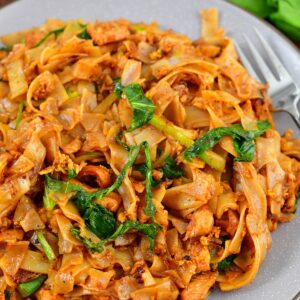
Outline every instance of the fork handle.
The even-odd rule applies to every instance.
[[[282,108],[279,109],[282,111],[284,111],[288,113],[293,119],[293,120],[300,130],[300,116],[298,108],[298,103],[300,99],[300,93],[296,93],[295,95],[294,93],[293,100],[291,101],[285,102],[285,103]]]

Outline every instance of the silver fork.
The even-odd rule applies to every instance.
[[[300,129],[300,114],[297,106],[300,99],[300,88],[294,81],[289,73],[283,65],[277,55],[271,47],[258,31],[259,30],[255,29],[256,34],[269,59],[272,63],[279,77],[278,79],[266,61],[246,35],[243,35],[251,55],[235,43],[241,61],[252,77],[259,81],[264,81],[269,83],[269,88],[268,93],[272,101],[273,107],[278,111],[284,111],[290,114],[297,125]]]

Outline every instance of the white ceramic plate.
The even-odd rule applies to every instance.
[[[164,28],[170,28],[195,38],[199,36],[200,29],[198,12],[200,8],[211,7],[217,7],[221,15],[221,23],[227,33],[238,41],[242,43],[242,35],[247,34],[251,39],[255,39],[253,27],[257,28],[267,39],[289,70],[296,82],[300,85],[300,58],[298,50],[285,38],[271,27],[249,14],[225,2],[218,0],[146,0],[62,0],[21,0],[0,10],[0,35],[30,27],[40,25],[48,18],[60,18],[65,19],[82,18],[86,20],[93,20],[97,19],[106,20],[123,17],[135,21],[149,22],[155,20]],[[273,244],[254,282],[245,288],[229,293],[221,293],[215,290],[208,299],[246,300],[259,299],[291,300],[300,290],[300,226],[299,216],[291,223],[281,225],[273,235]],[[290,127],[295,128],[290,118],[285,115],[279,115],[276,120],[281,132]],[[295,132],[299,135],[299,131]]]

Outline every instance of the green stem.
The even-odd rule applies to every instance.
[[[51,211],[55,207],[56,203],[52,198],[51,199],[49,195],[49,191],[46,185],[45,188],[43,199],[43,204],[46,210]]]
[[[47,275],[42,275],[37,278],[30,281],[19,284],[18,289],[22,297],[27,297],[31,295],[37,291],[41,286],[46,279],[47,277]]]
[[[155,116],[151,119],[149,123],[158,129],[166,134],[171,136],[181,144],[185,146],[185,147],[189,147],[195,142],[179,130],[160,117],[156,115],[153,115]],[[225,167],[225,159],[216,153],[210,150],[208,150],[203,153],[199,154],[199,157],[206,163],[210,166],[219,171],[223,171]]]
[[[60,27],[62,28],[59,28],[55,30],[51,31],[48,33],[38,42],[36,44],[33,48],[39,47],[41,45],[51,36],[54,35],[56,37],[62,33],[64,31],[65,27]]]
[[[162,131],[166,134],[170,135],[171,136],[181,144],[185,146],[186,147],[190,147],[193,143],[194,141],[190,138],[188,137],[179,130],[173,126],[168,124],[170,122],[165,121],[163,118],[159,117],[156,115],[154,115],[152,119],[151,119],[149,123],[161,131]]]
[[[50,261],[55,260],[56,258],[55,254],[53,250],[49,244],[45,237],[41,231],[37,231],[39,232],[36,232],[38,240],[41,245],[43,249],[45,254],[49,260]]]
[[[137,146],[130,149],[127,162],[120,172],[115,181],[111,186],[105,189],[95,192],[93,196],[97,199],[101,199],[120,187],[126,174],[128,170],[134,163],[141,149],[144,148],[146,159],[147,170],[146,177],[146,204],[145,213],[150,216],[154,218],[156,211],[155,207],[153,204],[152,199],[151,184],[152,172],[150,152],[149,146],[147,142],[143,142]]]

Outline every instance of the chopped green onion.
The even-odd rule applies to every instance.
[[[37,278],[30,281],[19,284],[18,289],[22,297],[28,297],[37,291],[41,286],[46,279],[47,277],[47,275],[42,275],[38,277]]]
[[[45,254],[49,260],[50,261],[54,260],[56,259],[55,252],[54,254],[53,250],[46,239],[44,235],[41,231],[38,231],[36,232],[38,240],[41,245],[43,249]]]

